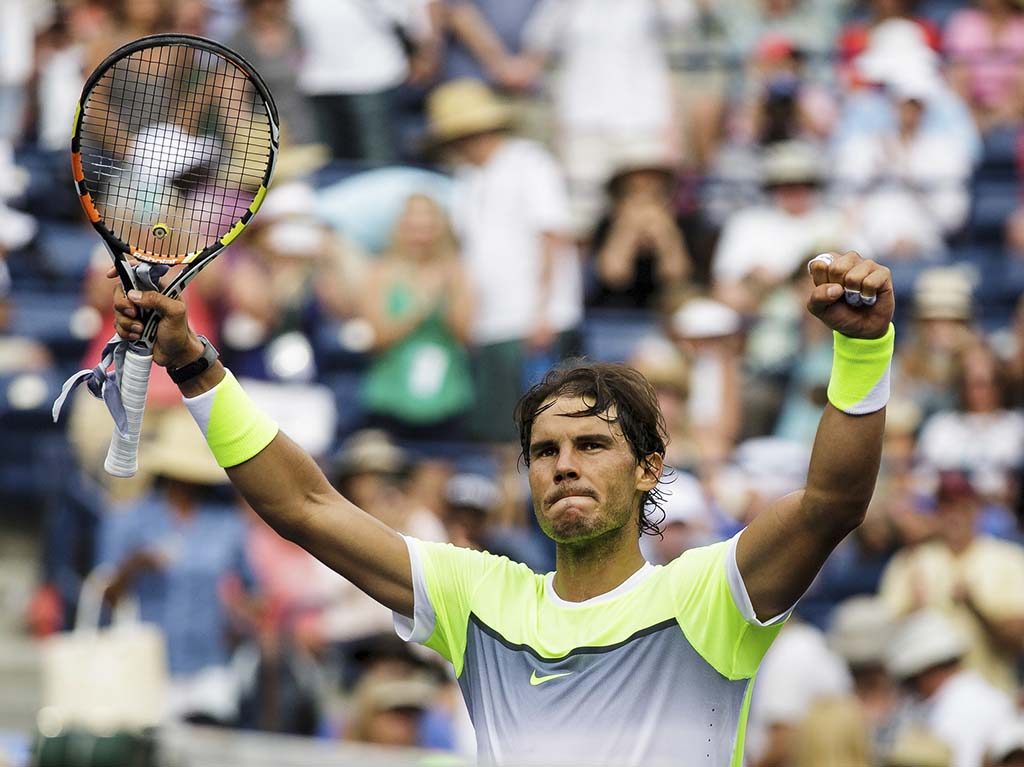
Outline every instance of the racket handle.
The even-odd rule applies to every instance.
[[[139,442],[152,363],[152,355],[139,353],[129,348],[124,360],[121,376],[121,396],[126,418],[126,432],[122,433],[115,426],[104,466],[109,475],[126,478],[134,476],[137,470]]]

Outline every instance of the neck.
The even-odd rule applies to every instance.
[[[555,593],[565,601],[578,602],[607,593],[620,585],[641,568],[645,562],[640,550],[635,526],[628,525],[598,538],[577,544],[558,544],[556,552],[556,570],[553,582]]]

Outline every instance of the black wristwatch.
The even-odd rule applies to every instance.
[[[199,375],[209,369],[219,357],[218,351],[204,335],[197,335],[198,339],[203,345],[203,352],[197,359],[183,366],[175,368],[168,367],[167,371],[172,381],[176,384],[181,384]]]

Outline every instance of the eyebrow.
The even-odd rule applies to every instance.
[[[609,434],[595,433],[582,434],[572,437],[574,443],[578,444],[582,442],[595,442],[607,447],[611,445],[615,442]],[[548,448],[556,446],[556,441],[552,439],[546,439],[531,444],[529,448],[530,455],[534,455]]]

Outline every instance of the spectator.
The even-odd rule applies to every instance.
[[[476,390],[488,394],[473,411],[469,432],[475,439],[511,443],[517,439],[513,419],[495,419],[494,412],[509,412],[532,377],[530,370],[546,370],[552,360],[562,357],[575,347],[574,333],[582,317],[582,281],[578,255],[570,237],[569,207],[564,182],[556,162],[536,143],[508,136],[511,114],[481,82],[460,79],[438,87],[429,97],[428,108],[431,136],[438,146],[452,150],[461,163],[453,196],[453,220],[478,300],[472,335],[476,345]]]
[[[838,5],[810,0],[734,0],[728,4],[729,11],[724,17],[729,29],[734,53],[741,59],[748,58],[764,35],[781,35],[793,40],[799,48],[816,56],[828,50],[839,26]]]
[[[298,87],[298,78],[301,67],[302,48],[298,30],[288,14],[287,0],[243,0],[244,17],[242,24],[226,43],[250,62],[260,74],[274,97],[282,123],[282,142],[285,147],[317,143],[320,139],[309,103]]]
[[[856,78],[845,99],[840,119],[832,140],[837,147],[855,136],[897,132],[898,115],[884,89],[894,82],[909,79],[925,79],[933,82],[934,88],[921,119],[922,130],[926,132],[936,131],[954,141],[965,151],[973,164],[980,158],[982,149],[980,135],[967,105],[945,82],[941,74],[939,55],[929,46],[927,36],[919,24],[903,18],[891,18],[877,24],[869,33],[867,49],[854,60]]]
[[[216,295],[223,304],[223,353],[240,375],[269,379],[310,380],[314,375],[312,351],[305,334],[319,316],[344,317],[355,313],[364,273],[363,254],[335,235],[312,212],[316,204],[316,193],[305,183],[294,181],[273,186],[243,245],[229,252],[225,261],[213,264],[214,275],[196,283],[211,297]],[[292,359],[281,350],[289,345],[294,350]]]
[[[598,285],[596,294],[589,303],[596,306],[619,306],[640,309],[653,307],[659,298],[682,287],[691,274],[693,267],[680,219],[673,211],[674,170],[663,154],[636,144],[619,159],[607,185],[612,207],[597,225],[592,243]]]
[[[933,736],[947,744],[952,750],[952,767],[982,767],[985,748],[989,738],[997,729],[1014,718],[1014,704],[1008,696],[976,673],[963,667],[962,662],[969,644],[954,625],[940,613],[924,610],[912,615],[901,623],[887,651],[886,659],[889,672],[900,681],[908,693],[911,710],[908,714],[909,722],[921,725]]]
[[[727,459],[740,435],[742,386],[740,316],[730,308],[711,299],[697,297],[684,302],[671,316],[669,322],[670,333],[688,359],[690,370],[687,414],[702,476],[709,475]]]
[[[490,478],[479,474],[463,473],[454,476],[448,481],[445,490],[446,512],[444,516],[446,530],[451,542],[455,545],[505,556],[514,561],[525,563],[536,572],[542,572],[548,569],[550,557],[544,542],[531,535],[528,528],[500,524],[496,518],[501,499],[498,487]]]
[[[885,668],[885,651],[893,635],[894,623],[884,604],[875,596],[857,596],[842,602],[833,613],[827,636],[830,647],[845,661],[850,671],[853,683],[853,690],[869,735],[873,753],[880,754],[888,750],[895,737],[896,715],[898,700],[897,687]]]
[[[439,690],[434,683],[423,677],[399,678],[376,674],[364,676],[354,692],[354,712],[345,734],[346,740],[383,746],[411,748],[421,745],[420,732],[422,715],[432,706]]]
[[[691,369],[683,352],[665,338],[653,337],[644,340],[634,348],[629,364],[643,374],[654,388],[658,398],[659,407],[664,417],[669,438],[665,461],[666,465],[694,473],[699,473],[701,457],[689,405],[689,396]]]
[[[461,432],[461,420],[473,403],[473,389],[466,348],[474,309],[469,278],[460,264],[453,235],[441,207],[428,195],[413,195],[408,199],[396,225],[390,249],[371,266],[362,301],[364,314],[369,320],[375,333],[374,358],[364,381],[363,402],[372,424],[404,438],[438,439],[457,438]]]
[[[844,250],[855,244],[842,214],[818,199],[823,178],[818,156],[813,147],[797,142],[783,142],[766,151],[763,167],[763,184],[770,197],[770,204],[736,212],[726,223],[712,263],[712,272],[717,298],[742,313],[754,314],[764,293],[790,276],[809,254],[835,249]]]
[[[933,268],[920,273],[914,285],[913,321],[908,342],[898,352],[894,366],[894,388],[919,407],[923,416],[955,407],[953,392],[958,362],[963,351],[978,341],[972,328],[973,304],[970,282],[964,280],[961,271],[949,268]]]
[[[449,35],[449,44],[444,66],[444,80],[468,78],[483,80],[505,97],[521,93],[534,97],[531,92],[536,84],[537,68],[523,54],[523,32],[532,13],[541,0],[447,0],[447,16]]]
[[[927,729],[914,725],[901,730],[894,745],[883,753],[882,767],[952,767],[953,763],[952,751],[946,743],[929,733]]]
[[[110,569],[111,577],[104,599],[113,604],[129,593],[138,600],[140,619],[159,625],[166,637],[172,686],[168,709],[173,715],[229,723],[237,715],[237,703],[229,672],[231,615],[225,600],[231,580],[242,585],[242,591],[251,589],[255,581],[245,552],[246,524],[237,507],[216,501],[213,488],[227,483],[227,476],[203,447],[203,438],[182,408],[171,417],[165,418],[140,457],[140,464],[158,478],[154,490],[143,499],[107,516],[102,523],[99,564]]]
[[[664,518],[660,523],[661,532],[660,536],[644,536],[639,543],[646,560],[654,565],[666,565],[688,550],[716,542],[714,522],[705,492],[698,479],[689,473],[676,470],[663,492],[664,498],[663,506]]]
[[[1024,61],[1024,20],[1013,0],[977,0],[975,8],[961,8],[948,20],[943,38],[943,46],[948,59],[950,84],[969,106],[980,129],[986,132],[996,126],[1019,124],[1024,106],[1024,82],[1019,71]]]
[[[0,45],[0,145],[7,142],[18,143],[24,132],[29,98],[29,85],[33,72],[35,37],[50,20],[55,9],[52,0],[1,0],[0,5],[0,15],[4,20]]]
[[[554,88],[554,105],[558,130],[556,142],[568,179],[576,224],[580,232],[589,232],[601,211],[601,185],[614,169],[609,163],[637,143],[658,147],[666,159],[679,155],[677,136],[681,133],[674,105],[668,62],[662,47],[661,32],[686,23],[693,13],[690,0],[634,0],[626,4],[615,0],[544,0],[536,9],[525,32],[528,53],[539,69],[552,55],[561,55],[561,71]]]
[[[879,595],[894,615],[900,618],[923,608],[940,611],[963,636],[965,666],[981,674],[989,682],[1008,692],[1017,689],[1017,662],[1024,647],[1024,547],[976,531],[981,504],[975,489],[963,474],[948,472],[941,475],[936,495],[936,539],[903,550],[894,557],[883,574]]]
[[[812,709],[799,725],[793,735],[791,764],[796,767],[873,767],[871,746],[865,717],[855,701],[849,698],[839,698],[822,701]]]
[[[290,8],[304,48],[298,86],[311,100],[322,141],[330,146],[334,158],[359,161],[371,164],[385,164],[397,161],[399,154],[399,138],[396,120],[398,90],[413,72],[403,41],[419,46],[420,55],[435,54],[437,42],[426,3],[419,0],[392,0],[388,2],[367,2],[363,0],[294,0]]]
[[[1006,377],[1002,363],[989,348],[980,345],[963,349],[960,356],[958,373],[953,383],[958,402],[956,409],[936,413],[924,422],[919,438],[918,447],[920,459],[927,465],[939,470],[961,470],[970,474],[972,481],[983,488],[986,496],[997,502],[1009,502],[1013,489],[1012,475],[1024,464],[1024,413],[1007,409]]]
[[[903,77],[894,76],[888,88],[897,117],[895,129],[851,138],[838,147],[834,173],[839,195],[871,251],[890,261],[919,258],[933,258],[945,251],[945,240],[963,227],[969,208],[967,185],[971,172],[971,161],[962,143],[944,132],[924,129],[922,121],[925,112],[941,85],[930,75],[909,74]]]
[[[995,344],[1006,364],[1009,395],[1009,404],[1017,408],[1024,406],[1024,294],[1018,300],[1013,314],[1010,318],[1009,326],[999,333],[995,340]]]
[[[844,87],[856,86],[858,76],[853,61],[868,48],[873,30],[893,19],[911,21],[919,27],[929,48],[938,52],[941,46],[941,29],[929,19],[915,13],[919,4],[916,0],[869,0],[866,4],[867,16],[854,18],[844,25],[838,37],[836,45],[840,63],[840,81]]]
[[[1024,720],[1019,719],[1014,722],[1003,726],[996,730],[991,739],[987,753],[989,763],[994,767],[1024,767]]]

